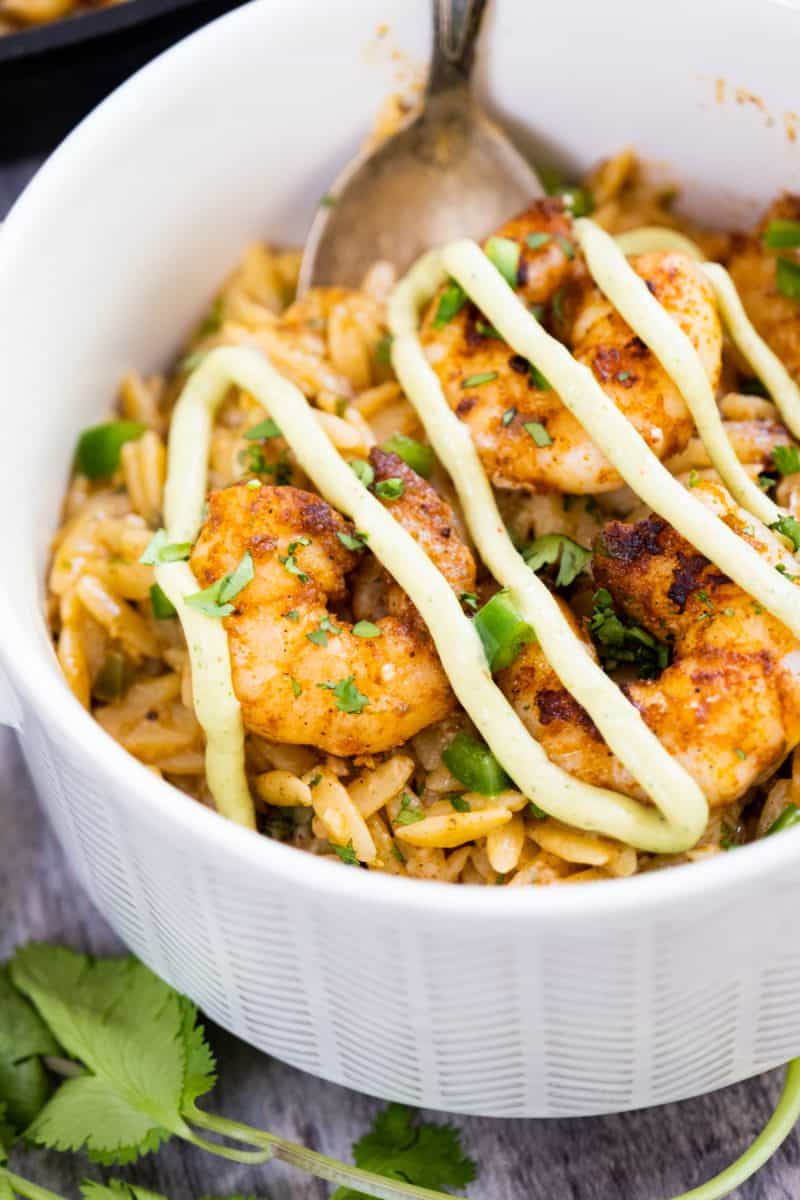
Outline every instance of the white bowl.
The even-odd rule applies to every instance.
[[[258,1047],[310,1072],[376,1095],[454,1111],[523,1117],[592,1114],[664,1102],[729,1084],[800,1053],[799,836],[778,837],[704,864],[586,888],[481,889],[449,887],[344,869],[239,829],[158,781],[114,743],[71,698],[57,666],[42,614],[44,567],[77,432],[106,411],[123,367],[158,368],[166,364],[248,238],[300,241],[327,182],[363,136],[383,96],[395,86],[394,47],[419,64],[428,52],[428,0],[349,0],[349,4],[266,0],[238,10],[170,51],[122,87],[69,138],[30,185],[0,235],[0,505],[5,583],[0,601],[0,651],[11,685],[2,714],[19,728],[37,788],[76,874],[127,945],[218,1021]],[[487,22],[477,79],[495,111],[580,167],[628,142],[692,180],[691,201],[724,219],[800,181],[800,152],[790,137],[800,48],[800,12],[776,0],[653,0],[644,11],[639,0],[566,0],[548,14],[528,0],[500,0]],[[391,31],[376,42],[379,20]]]

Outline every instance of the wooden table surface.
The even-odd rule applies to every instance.
[[[603,1118],[538,1121],[456,1118],[467,1148],[479,1165],[478,1181],[469,1189],[472,1200],[665,1200],[709,1178],[742,1152],[768,1119],[780,1091],[780,1074],[771,1074],[699,1099],[637,1113]],[[69,873],[58,845],[38,806],[13,736],[0,730],[0,961],[27,939],[49,940],[98,954],[123,949]],[[271,1060],[222,1031],[211,1028],[211,1041],[219,1060],[220,1080],[208,1107],[287,1136],[330,1155],[347,1159],[352,1142],[367,1129],[380,1104]],[[272,1163],[255,1169],[240,1167],[175,1143],[119,1175],[167,1194],[171,1200],[192,1200],[208,1192],[224,1194],[242,1191],[275,1200],[326,1200],[328,1186]],[[794,1135],[756,1178],[735,1194],[742,1200],[800,1200],[800,1137]],[[31,1153],[14,1156],[18,1171],[70,1198],[77,1196],[77,1182],[87,1174],[101,1175],[79,1156]],[[30,160],[0,169],[0,219],[38,164]]]

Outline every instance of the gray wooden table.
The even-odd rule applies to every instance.
[[[768,1119],[780,1091],[780,1076],[774,1073],[704,1098],[634,1114],[593,1119],[552,1121],[457,1119],[467,1149],[480,1165],[479,1179],[469,1191],[473,1200],[665,1200],[713,1175],[742,1152]],[[58,846],[38,806],[13,736],[0,730],[0,961],[26,939],[50,940],[95,953],[112,953],[122,948],[69,873]],[[347,1159],[352,1142],[368,1127],[380,1105],[375,1101],[313,1078],[266,1057],[219,1030],[211,1028],[211,1041],[219,1060],[220,1081],[210,1100],[214,1110],[288,1136],[330,1155]],[[173,1200],[192,1200],[206,1193],[253,1192],[273,1200],[325,1200],[328,1186],[273,1164],[255,1169],[240,1167],[174,1143],[124,1173],[131,1180],[166,1193]],[[800,1136],[793,1136],[757,1178],[737,1193],[741,1200],[800,1200]],[[31,1153],[14,1158],[20,1172],[71,1199],[82,1176],[99,1173],[78,1156]],[[32,160],[0,170],[0,219],[38,165]]]

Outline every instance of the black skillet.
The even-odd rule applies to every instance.
[[[8,35],[0,35],[0,161],[51,150],[82,117],[124,79],[172,43],[245,0],[128,0],[118,5]]]

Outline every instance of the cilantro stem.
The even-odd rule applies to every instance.
[[[800,1116],[800,1059],[794,1059],[789,1063],[780,1100],[769,1122],[745,1153],[721,1173],[700,1186],[673,1198],[673,1200],[721,1200],[729,1195],[763,1166],[777,1150],[792,1130]]]
[[[255,1151],[244,1151],[210,1142],[193,1133],[189,1134],[182,1133],[178,1135],[184,1140],[195,1146],[235,1162],[248,1165],[258,1165],[270,1160],[274,1155],[272,1149],[266,1146],[262,1149]]]
[[[48,1189],[39,1186],[13,1173],[6,1168],[0,1167],[0,1181],[4,1180],[8,1182],[13,1192],[29,1200],[63,1200],[63,1198]]]
[[[335,1160],[278,1136],[226,1118],[206,1113],[192,1105],[183,1114],[186,1120],[210,1131],[253,1145],[269,1147],[272,1156],[318,1178],[366,1193],[378,1200],[454,1200],[450,1195],[389,1178]],[[206,1144],[206,1148],[219,1153],[217,1145]]]

